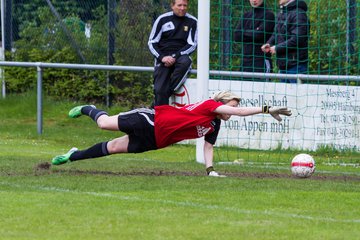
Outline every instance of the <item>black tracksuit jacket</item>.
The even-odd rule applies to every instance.
[[[241,63],[243,71],[260,72],[265,72],[265,59],[271,60],[271,54],[264,54],[261,49],[261,46],[270,38],[273,33],[275,22],[275,17],[273,12],[265,8],[263,3],[261,6],[252,9],[251,11],[245,12],[234,33],[234,38],[236,42],[242,42],[242,49],[243,53],[242,58],[242,63]]]
[[[310,23],[307,16],[307,6],[305,2],[300,0],[296,0],[288,5],[283,7],[277,17],[275,29],[274,33],[268,41],[269,45],[276,45],[276,53],[277,65],[282,71],[300,64],[308,63],[308,42],[310,31]]]
[[[161,15],[157,19],[154,23],[149,39],[148,44],[150,51],[155,58],[160,62],[164,56],[172,56],[176,58],[180,56],[185,54],[189,55],[196,50],[197,42],[197,19],[188,13],[183,17],[176,16],[172,11]]]

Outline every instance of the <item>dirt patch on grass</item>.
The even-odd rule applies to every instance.
[[[34,169],[36,171],[38,171],[49,170],[51,166],[52,165],[48,162],[45,162],[41,163],[35,166]]]
[[[206,176],[204,172],[180,171],[159,170],[145,171],[134,171],[120,172],[112,171],[90,170],[66,169],[51,169],[51,164],[46,162],[37,165],[34,169],[36,175],[47,174],[62,174],[85,175],[94,175],[117,176]],[[300,178],[295,177],[290,174],[282,173],[260,172],[220,172],[228,177],[241,178],[268,179],[275,178],[297,179],[302,180]],[[360,181],[360,176],[340,175],[332,175],[315,173],[314,175],[309,178],[316,180],[321,180],[326,181],[330,180],[349,181]]]

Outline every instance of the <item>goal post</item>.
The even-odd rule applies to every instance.
[[[203,0],[198,2],[198,34],[197,63],[197,77],[196,96],[198,102],[208,97],[208,92],[209,86],[208,87],[209,78],[209,49],[210,33],[210,0]],[[204,138],[200,138],[196,140],[196,161],[200,163],[204,163],[204,150],[203,152],[204,144]]]

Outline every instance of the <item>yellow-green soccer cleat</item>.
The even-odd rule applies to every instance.
[[[70,118],[77,118],[81,116],[82,114],[81,109],[86,106],[88,105],[80,105],[82,106],[77,106],[71,109],[68,114]]]
[[[83,109],[81,108],[88,106],[92,107],[96,109],[97,108],[93,105],[79,105],[81,106],[77,106],[71,109],[68,114],[70,118],[77,118],[81,116],[82,114],[81,110]]]
[[[74,152],[78,150],[78,149],[74,147],[70,149],[66,154],[60,155],[57,156],[52,159],[52,165],[59,165],[64,164],[68,162],[71,162],[70,157]]]

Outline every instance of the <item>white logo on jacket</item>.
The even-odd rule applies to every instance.
[[[162,32],[170,31],[175,29],[175,28],[174,24],[170,21],[171,22],[168,22],[163,25],[162,26]]]

